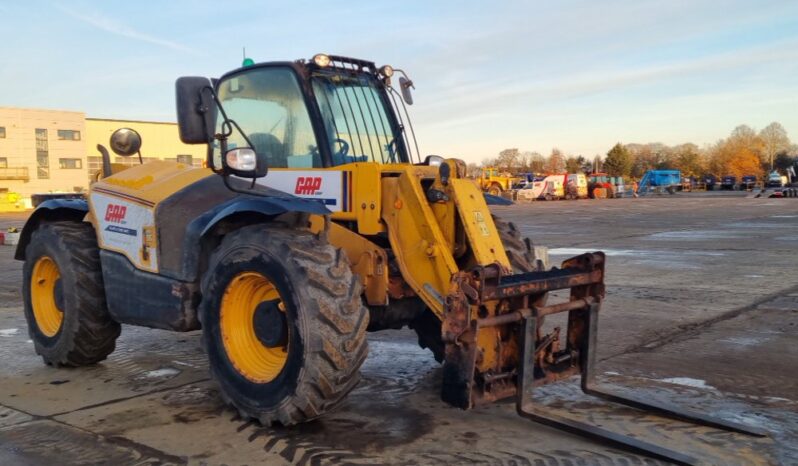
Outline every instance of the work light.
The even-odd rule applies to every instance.
[[[388,78],[392,77],[394,73],[394,69],[389,65],[385,65],[381,67],[379,71],[383,76]]]
[[[226,153],[226,161],[228,166],[233,169],[243,172],[254,171],[257,166],[257,160],[255,151],[249,148],[240,148],[231,150]]]
[[[322,68],[329,66],[329,65],[331,61],[329,56],[325,54],[316,54],[313,58],[313,62],[318,66]]]

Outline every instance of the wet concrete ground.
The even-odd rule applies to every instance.
[[[798,464],[798,271],[795,266],[798,237],[798,200],[674,196],[639,199],[538,203],[498,208],[496,213],[517,223],[536,243],[551,247],[554,263],[588,249],[608,251],[607,299],[601,312],[599,342],[602,380],[617,390],[695,408],[723,418],[768,429],[770,438],[756,439],[667,420],[583,396],[574,380],[539,390],[539,402],[563,415],[595,423],[700,456],[709,464]],[[532,423],[517,416],[510,402],[464,412],[448,407],[439,400],[440,370],[428,352],[417,347],[414,334],[404,330],[370,334],[370,356],[363,368],[363,380],[340,409],[321,420],[293,428],[267,428],[239,419],[223,405],[209,377],[197,333],[181,334],[125,326],[115,351],[106,362],[87,369],[55,369],[44,366],[32,349],[20,305],[20,265],[12,260],[12,247],[0,248],[0,464],[454,464],[663,464]],[[0,229],[23,222],[21,215],[0,215]]]

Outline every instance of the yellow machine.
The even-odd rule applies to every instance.
[[[443,365],[442,399],[464,409],[514,395],[520,415],[657,457],[685,463],[686,455],[599,428],[545,414],[532,402],[532,387],[580,374],[585,392],[635,406],[730,429],[746,430],[737,425],[600,391],[593,383],[597,317],[604,294],[604,255],[599,252],[573,257],[554,270],[542,271],[529,243],[512,224],[496,219],[462,161],[419,156],[405,105],[412,103],[412,83],[401,71],[362,60],[320,54],[309,60],[257,64],[239,68],[214,81],[193,77],[177,79],[177,118],[183,143],[208,145],[207,168],[195,168],[174,162],[156,161],[132,167],[113,165],[102,145],[103,169],[86,200],[51,199],[38,206],[23,230],[15,258],[23,260],[25,313],[36,351],[51,365],[78,366],[99,362],[112,352],[122,323],[182,331],[201,329],[210,369],[224,399],[245,417],[288,425],[315,419],[337,406],[358,382],[359,369],[367,355],[366,331],[410,326]],[[141,139],[133,130],[120,129],[111,136],[111,148],[120,156],[140,155]],[[568,312],[568,328],[542,332],[544,316]],[[570,289],[569,299],[547,303],[547,291]]]
[[[482,190],[487,192],[492,195],[499,196],[505,191],[511,190],[512,186],[519,182],[522,178],[510,176],[508,173],[500,173],[498,169],[493,167],[486,167],[481,170],[480,177],[476,180]]]

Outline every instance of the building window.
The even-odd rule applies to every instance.
[[[80,131],[72,130],[57,130],[57,136],[59,140],[63,140],[80,141],[81,139]]]
[[[82,169],[82,160],[79,158],[59,158],[59,169]]]
[[[8,168],[8,162],[6,157],[0,157],[0,168]]]
[[[177,155],[177,162],[183,164],[188,165],[192,165],[192,155],[179,155],[181,154]]]
[[[47,129],[35,129],[36,143],[37,169],[37,179],[49,179],[49,153],[47,135]]]
[[[6,138],[6,132],[5,127],[0,127],[0,138]]]

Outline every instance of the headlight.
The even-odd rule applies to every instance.
[[[379,71],[383,76],[388,78],[392,77],[394,73],[394,69],[389,65],[385,65],[381,67]]]
[[[322,68],[329,66],[329,65],[331,61],[329,56],[325,54],[316,54],[313,58],[313,62],[318,66]]]
[[[227,166],[235,170],[245,172],[257,170],[257,159],[255,151],[250,148],[238,148],[230,150],[226,153],[226,162]]]

